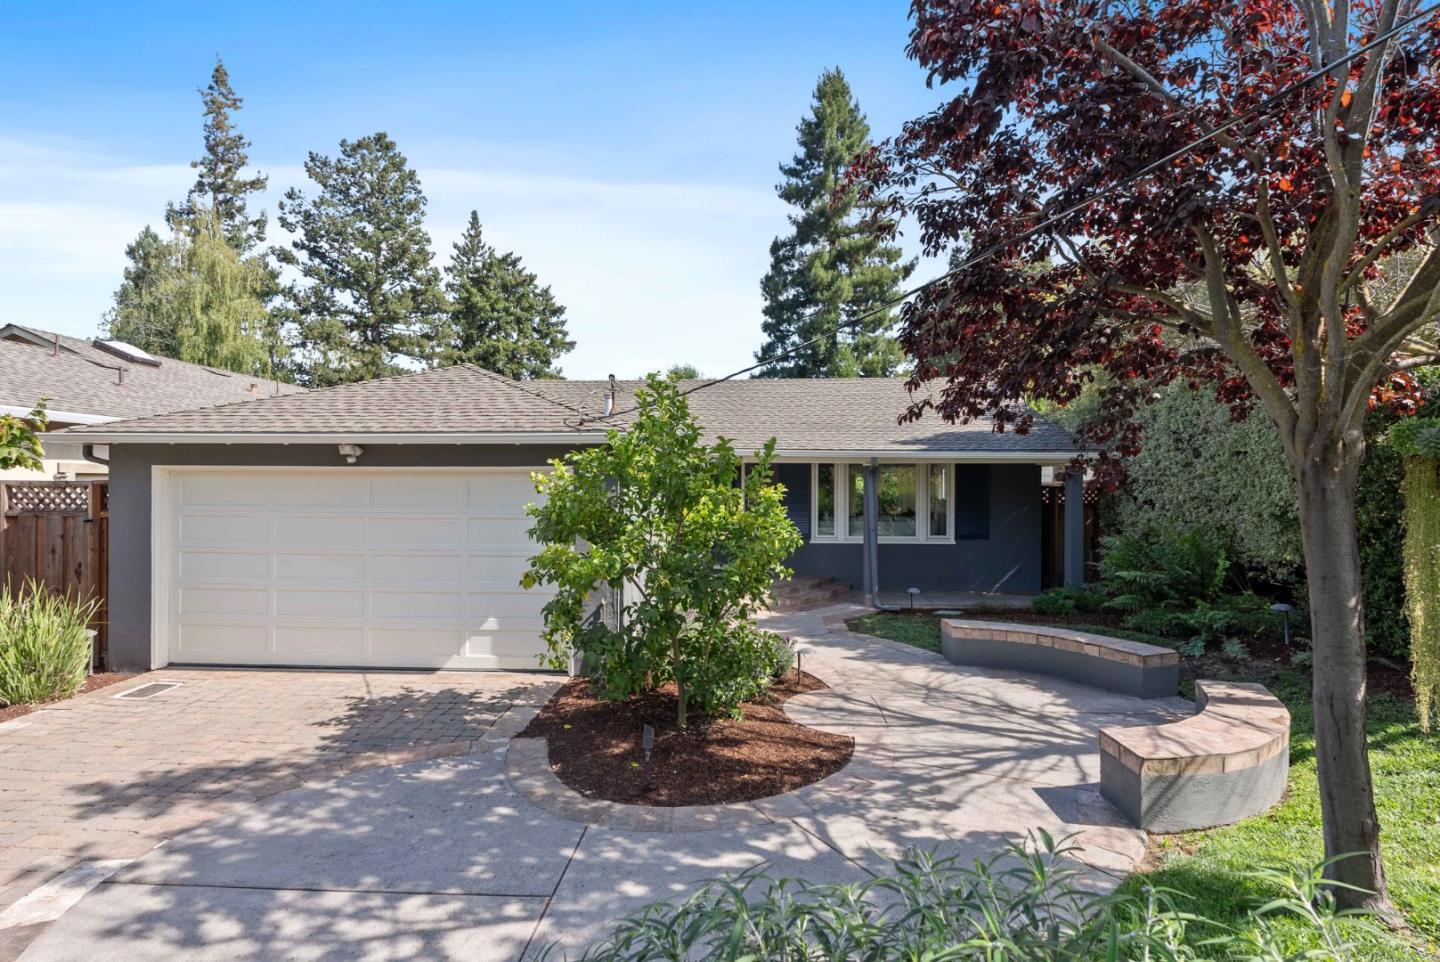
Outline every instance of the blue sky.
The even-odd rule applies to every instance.
[[[308,150],[333,153],[339,139],[385,129],[408,155],[430,198],[428,226],[442,263],[471,208],[477,209],[491,242],[520,254],[567,306],[577,349],[561,361],[567,376],[633,375],[684,360],[713,375],[745,365],[760,342],[758,282],[767,265],[769,240],[785,228],[785,208],[773,195],[777,164],[794,152],[794,132],[821,69],[838,64],[846,73],[878,137],[939,101],[903,53],[908,25],[904,0],[703,4],[532,2],[435,3],[8,3],[0,40],[0,318],[79,335],[93,332],[121,276],[124,246],[146,222],[159,225],[165,202],[184,195],[201,142],[198,94],[219,52],[246,104],[237,121],[252,142],[251,161],[272,180],[264,205],[273,217],[277,195],[305,181],[301,167]]]

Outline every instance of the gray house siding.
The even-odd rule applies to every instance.
[[[111,666],[114,670],[133,671],[149,669],[151,653],[151,467],[156,466],[261,466],[296,467],[344,466],[335,445],[158,445],[120,444],[111,446],[109,533],[109,639]],[[540,466],[565,453],[565,448],[551,446],[367,445],[361,463],[365,467],[508,467]]]
[[[956,465],[956,543],[881,543],[878,547],[879,586],[882,591],[900,591],[913,586],[927,591],[954,590],[1035,593],[1041,589],[1041,471],[1038,465],[1012,464],[976,465]],[[807,541],[788,561],[797,575],[833,578],[859,588],[862,582],[862,546],[859,542],[833,543],[810,541],[811,489],[810,464],[781,464],[776,466],[776,479],[787,486],[786,507]]]

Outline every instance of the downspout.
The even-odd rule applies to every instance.
[[[110,463],[109,459],[100,457],[94,453],[96,445],[88,443],[82,445],[82,457],[87,461],[108,467]]]
[[[864,509],[864,576],[867,605],[877,610],[898,613],[901,609],[897,606],[886,606],[879,601],[878,562],[878,493],[876,482],[878,459],[872,458],[865,468],[863,501]]]

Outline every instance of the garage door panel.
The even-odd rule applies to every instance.
[[[463,558],[458,554],[436,554],[418,552],[406,554],[373,554],[369,556],[370,580],[374,583],[438,583],[459,581],[463,568]]]
[[[532,523],[528,518],[500,517],[470,518],[468,525],[468,540],[471,545],[485,545],[500,548],[509,547],[533,550],[533,544],[527,535]]]
[[[309,474],[252,474],[244,476],[247,483],[270,490],[270,503],[280,508],[340,508],[363,509],[370,505],[370,482],[367,476],[346,476],[331,472],[323,475]]]
[[[171,508],[171,590],[161,593],[171,607],[170,659],[203,663],[534,670],[538,665],[542,607],[554,590],[523,591],[518,583],[534,550],[523,506],[537,499],[527,470],[416,471],[281,469],[251,472],[177,471]]]
[[[525,504],[544,500],[536,491],[528,473],[523,475],[502,475],[469,479],[468,485],[469,496],[468,501],[471,507],[477,508],[487,504],[500,503],[516,505],[522,511]]]
[[[191,614],[238,615],[265,615],[269,613],[269,591],[265,589],[214,587],[182,587],[179,596],[179,612],[182,616]]]
[[[465,615],[472,620],[483,618],[526,619],[533,622],[537,617],[539,607],[555,595],[553,591],[541,591],[527,592],[522,589],[511,591],[498,591],[467,593],[465,597]]]
[[[365,578],[365,556],[360,554],[308,553],[286,552],[275,554],[275,576],[278,581],[292,582],[305,581],[331,582],[336,581],[356,581]]]
[[[363,664],[366,656],[365,628],[357,627],[345,627],[310,625],[276,625],[275,630],[275,662],[290,664],[334,664],[338,663]]]
[[[195,475],[182,478],[179,488],[180,504],[187,506],[266,506],[269,502],[269,491],[266,486],[249,483],[246,478],[220,475]]]
[[[202,623],[181,622],[177,627],[177,649],[186,661],[203,662],[250,662],[267,660],[270,653],[270,631],[266,626],[250,625],[218,625]]]
[[[371,481],[371,507],[384,510],[397,510],[426,514],[438,512],[464,512],[467,502],[467,484],[464,478],[434,477],[407,475],[403,476],[377,478]]]
[[[343,618],[363,618],[366,613],[366,596],[363,590],[337,590],[277,588],[275,592],[275,614],[281,616],[301,616]]]
[[[282,545],[308,545],[325,546],[362,544],[364,539],[364,518],[332,516],[293,515],[275,517],[271,522],[274,533],[274,543]]]
[[[402,517],[396,518],[372,517],[366,522],[366,542],[371,545],[382,546],[448,547],[463,544],[464,530],[455,517]]]
[[[412,592],[376,590],[370,593],[372,616],[386,618],[403,618],[412,620],[437,619],[457,620],[461,615],[462,605],[461,592]]]
[[[444,667],[465,655],[465,640],[461,631],[455,629],[392,628],[376,628],[371,630],[371,657],[375,662],[422,667]]]
[[[222,580],[235,579],[263,579],[268,577],[270,569],[270,554],[262,552],[181,551],[179,559],[179,569],[182,578]]]
[[[226,547],[238,544],[263,544],[269,541],[267,520],[264,516],[242,515],[226,515],[186,514],[179,519],[179,531],[182,545],[200,545],[205,544]]]

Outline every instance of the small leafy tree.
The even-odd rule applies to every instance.
[[[43,446],[36,435],[46,430],[48,423],[45,400],[41,399],[28,416],[0,415],[0,470],[15,469],[43,470]]]
[[[637,415],[627,430],[611,432],[605,445],[579,450],[553,463],[554,472],[536,475],[537,490],[546,500],[528,509],[535,522],[530,535],[542,545],[521,582],[527,588],[549,583],[559,590],[545,608],[545,636],[554,668],[564,667],[573,654],[580,654],[603,697],[621,699],[674,681],[678,690],[677,725],[687,727],[689,707],[708,713],[732,712],[764,690],[784,658],[779,639],[750,622],[774,580],[790,574],[783,561],[802,542],[783,505],[783,486],[771,483],[772,439],[742,474],[742,459],[724,437],[708,445],[675,382],[652,374],[636,395]],[[600,585],[632,596],[621,606],[619,627],[586,617],[587,600]]]

